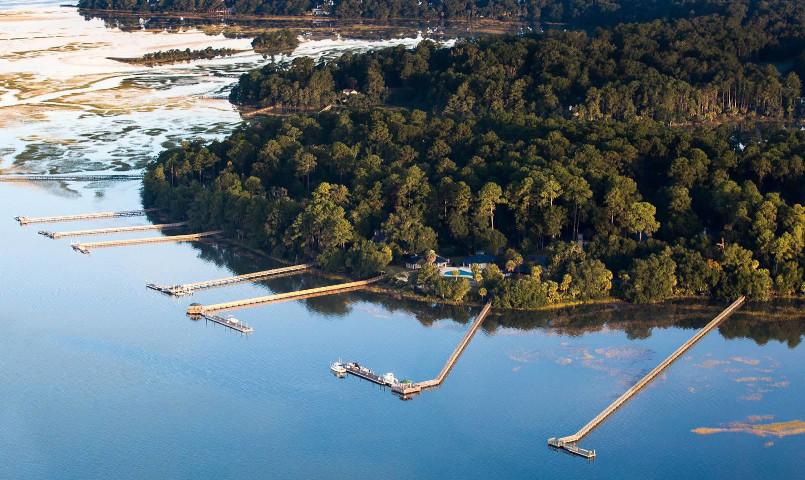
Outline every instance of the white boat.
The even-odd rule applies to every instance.
[[[384,374],[382,378],[387,385],[392,386],[398,383],[399,383],[399,381],[393,373],[389,372],[389,373]]]
[[[333,362],[330,367],[330,370],[337,375],[341,376],[346,374],[347,371],[343,364],[339,361],[340,362]]]

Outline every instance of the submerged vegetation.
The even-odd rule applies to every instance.
[[[796,122],[801,112],[800,51],[805,42],[805,9],[785,2],[767,2],[769,10],[754,6],[720,15],[618,26],[589,35],[581,32],[554,32],[537,36],[491,38],[461,42],[449,49],[425,41],[413,50],[394,48],[359,55],[347,54],[326,65],[302,57],[287,66],[272,64],[242,76],[230,99],[238,104],[304,111],[341,102],[343,108],[317,114],[263,118],[244,125],[226,139],[209,143],[189,142],[164,152],[148,169],[143,196],[147,206],[159,206],[201,228],[224,228],[230,235],[272,254],[290,259],[313,259],[329,270],[361,277],[402,262],[410,254],[424,254],[428,260],[414,274],[393,276],[399,287],[455,302],[492,300],[500,307],[523,309],[619,297],[639,304],[683,296],[766,298],[805,294],[805,132],[767,122]],[[481,250],[498,258],[496,262],[450,279],[434,266],[435,255],[462,256]],[[790,67],[782,72],[770,63],[785,60]]]
[[[710,435],[718,433],[733,432],[747,433],[761,437],[773,437],[782,438],[792,436],[805,434],[805,422],[800,420],[791,420],[793,421],[760,424],[752,423],[736,422],[724,427],[701,427],[693,429],[692,432],[701,435]]]

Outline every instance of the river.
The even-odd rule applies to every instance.
[[[69,249],[70,239],[52,240],[36,234],[38,229],[64,230],[144,223],[143,218],[19,226],[12,217],[133,209],[141,207],[139,181],[0,183],[0,321],[0,479],[39,479],[462,478],[674,479],[795,478],[805,458],[805,434],[770,435],[756,426],[804,420],[805,356],[801,341],[805,323],[802,304],[750,305],[705,338],[646,389],[580,443],[599,452],[592,463],[548,448],[546,438],[574,433],[724,306],[687,303],[643,307],[616,305],[552,312],[492,314],[441,387],[403,402],[386,390],[355,378],[335,379],[327,366],[339,358],[416,380],[433,378],[460,339],[477,309],[430,305],[361,292],[277,304],[232,312],[256,330],[249,337],[184,315],[190,302],[209,303],[327,284],[333,280],[307,274],[198,292],[177,300],[146,289],[147,282],[180,283],[222,277],[273,265],[268,260],[213,242],[101,249],[86,257]],[[205,35],[192,29],[178,33],[122,32],[49,2],[0,2],[0,62],[0,169],[33,173],[137,172],[162,149],[186,138],[222,137],[240,118],[224,97],[236,74],[268,60],[254,54],[150,69],[115,63],[106,56],[133,56],[158,49],[203,46],[248,48],[248,41]],[[415,45],[417,38],[378,41],[341,39],[304,42],[293,55],[323,56],[393,44]]]

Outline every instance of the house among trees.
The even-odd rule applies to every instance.
[[[424,264],[428,263],[429,259],[429,255],[426,254],[422,255],[415,255],[409,256],[406,260],[405,267],[409,269],[416,270],[421,269]],[[437,255],[435,255],[435,259],[432,264],[438,268],[447,267],[450,263],[450,259]]]
[[[325,9],[320,5],[318,5],[311,10],[311,14],[314,16],[328,16],[330,15],[329,11]]]

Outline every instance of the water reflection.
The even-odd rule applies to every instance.
[[[517,311],[495,312],[489,316],[483,327],[488,334],[503,329],[529,330],[548,329],[558,334],[574,337],[607,330],[621,330],[632,340],[649,338],[655,328],[700,329],[725,307],[720,303],[692,300],[682,300],[658,305],[643,306],[620,303],[581,306],[559,309],[531,312]],[[747,304],[719,327],[719,334],[726,339],[749,338],[763,346],[771,340],[787,344],[791,349],[798,346],[805,331],[805,300],[780,300],[775,302]],[[299,300],[311,312],[342,317],[350,313],[354,304],[368,302],[376,305],[391,314],[400,313],[413,316],[425,327],[442,320],[451,320],[462,325],[470,322],[478,308],[450,305],[426,303],[389,294],[366,291],[356,291],[350,293]],[[230,270],[236,275],[278,267],[279,263],[257,252],[226,244],[205,243],[194,243],[200,258]],[[272,291],[281,292],[305,289],[335,283],[340,280],[316,274],[304,273],[259,281]]]

